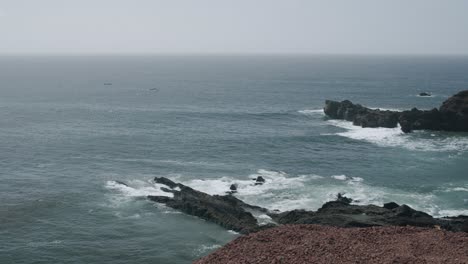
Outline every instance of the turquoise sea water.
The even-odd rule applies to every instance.
[[[362,204],[380,204],[390,201],[407,204],[437,216],[468,214],[468,134],[420,131],[406,136],[396,129],[354,127],[349,122],[328,120],[321,110],[325,99],[350,100],[370,107],[391,109],[428,108],[437,107],[449,96],[468,87],[468,57],[299,56],[58,56],[3,56],[0,62],[0,263],[189,263],[228,242],[238,235],[212,224],[147,201],[145,195],[159,193],[150,180],[156,176],[165,176],[212,194],[225,192],[232,182],[240,185],[238,197],[248,202],[273,209],[286,210],[297,208],[316,209],[342,191]],[[268,181],[262,186],[252,186],[250,178],[262,175]],[[434,96],[429,98],[415,96],[422,91],[432,92]],[[127,188],[115,184],[114,179],[128,183]]]

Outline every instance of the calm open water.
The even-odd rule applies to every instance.
[[[232,182],[240,185],[238,197],[250,203],[280,210],[299,208],[316,209],[342,191],[362,204],[380,204],[390,201],[407,204],[437,216],[468,214],[468,134],[420,131],[406,136],[396,129],[354,127],[349,122],[328,120],[321,110],[325,99],[349,100],[371,107],[398,109],[438,107],[449,95],[468,88],[468,57],[302,56],[31,56],[2,56],[0,64],[0,263],[190,263],[238,236],[215,225],[147,201],[144,196],[159,193],[150,181],[156,176],[165,176],[212,194],[225,192]],[[262,175],[268,182],[262,186],[252,186],[250,178]],[[435,96],[428,98],[415,96],[421,91],[431,91]],[[125,181],[130,187],[117,186],[113,180]]]

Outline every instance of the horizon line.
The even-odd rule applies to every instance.
[[[443,56],[452,57],[458,56],[463,57],[468,56],[468,53],[324,53],[302,52],[0,52],[0,56],[401,56],[430,57],[430,56],[437,57]]]

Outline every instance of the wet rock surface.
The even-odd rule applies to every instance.
[[[399,112],[391,111],[382,111],[378,109],[370,109],[363,106],[359,104],[353,104],[351,101],[347,100],[341,102],[326,100],[324,110],[325,114],[334,119],[341,119],[353,122],[354,125],[365,127],[382,127],[393,128],[398,125]]]
[[[401,227],[342,228],[316,225],[286,225],[239,237],[213,253],[195,262],[197,264],[209,264],[275,263],[290,264],[309,263],[468,263],[468,234],[443,231],[433,228]]]
[[[174,197],[160,196],[148,196],[148,199],[156,202],[165,204],[167,206],[181,211],[187,214],[196,216],[219,225],[227,229],[242,233],[248,233],[262,229],[263,227],[259,226],[257,220],[252,214],[252,212],[263,213],[268,210],[260,207],[250,205],[245,203],[231,195],[219,196],[221,195],[210,195],[193,189],[180,183],[176,183],[164,177],[157,177],[153,180],[157,183],[164,184],[170,188],[160,188],[164,191],[172,193]]]
[[[355,125],[365,127],[382,127],[393,128],[400,124],[402,131],[408,133],[414,130],[436,130],[449,131],[468,132],[468,90],[458,93],[444,101],[442,105],[439,109],[435,108],[431,110],[420,110],[416,108],[406,111],[401,112],[395,111],[384,111],[377,109],[370,109],[358,104],[354,104],[347,100],[340,102],[328,100],[325,103],[324,111],[327,116],[334,119],[340,119],[350,121]]]
[[[467,232],[468,217],[461,216],[453,218],[435,218],[428,214],[413,209],[406,205],[399,205],[393,202],[385,204],[383,208],[375,205],[354,205],[337,200],[325,203],[322,207],[315,212],[302,210],[297,210],[289,211],[278,214],[270,214],[273,220],[280,224],[314,224],[327,225],[341,227],[359,227],[382,226],[399,226],[436,227],[446,230]]]
[[[468,216],[463,216],[448,218],[434,218],[426,213],[415,210],[406,205],[399,205],[392,202],[386,204],[382,207],[374,205],[353,205],[351,199],[339,194],[336,201],[326,202],[318,211],[293,210],[280,213],[257,206],[247,204],[230,194],[222,196],[218,195],[209,195],[163,177],[157,177],[154,182],[168,186],[168,188],[160,187],[164,192],[173,193],[173,197],[167,196],[147,196],[150,200],[161,203],[190,215],[196,216],[219,225],[225,228],[246,234],[279,225],[294,224],[316,224],[340,227],[400,226],[436,227],[444,230],[468,232]],[[270,216],[273,221],[266,225],[260,225],[255,216],[264,214]]]

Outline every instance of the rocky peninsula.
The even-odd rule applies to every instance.
[[[393,128],[400,125],[402,131],[408,133],[414,130],[440,130],[445,131],[468,132],[468,90],[464,90],[445,100],[440,107],[429,110],[420,110],[416,108],[402,112],[367,108],[359,104],[354,104],[348,100],[340,102],[336,101],[326,100],[324,110],[325,114],[332,119],[340,119],[350,121],[356,126],[369,127],[380,127]]]
[[[464,216],[440,218],[435,218],[428,214],[414,209],[406,205],[402,205],[392,202],[387,203],[382,206],[372,205],[359,205],[353,204],[351,199],[338,194],[336,201],[329,201],[316,211],[296,210],[281,212],[273,211],[254,205],[248,204],[237,198],[228,191],[226,195],[211,195],[198,191],[187,186],[164,177],[155,177],[155,183],[165,186],[160,189],[168,195],[154,196],[148,196],[149,200],[159,203],[183,212],[217,224],[227,229],[246,234],[255,232],[277,226],[292,224],[316,224],[340,227],[402,226],[428,227],[432,228],[436,227],[447,231],[468,232],[468,216]]]
[[[468,216],[435,218],[428,214],[393,202],[386,203],[382,206],[372,205],[356,205],[351,198],[338,194],[336,200],[327,202],[316,211],[296,210],[280,212],[245,203],[236,197],[231,188],[226,191],[226,195],[209,195],[163,177],[156,177],[154,181],[165,194],[157,196],[148,196],[149,200],[156,202],[216,224],[228,229],[244,234],[213,253],[195,262],[199,264],[208,263],[357,263],[468,263]],[[256,180],[251,183],[255,185],[260,183]],[[122,182],[115,182],[119,184],[126,184]]]

